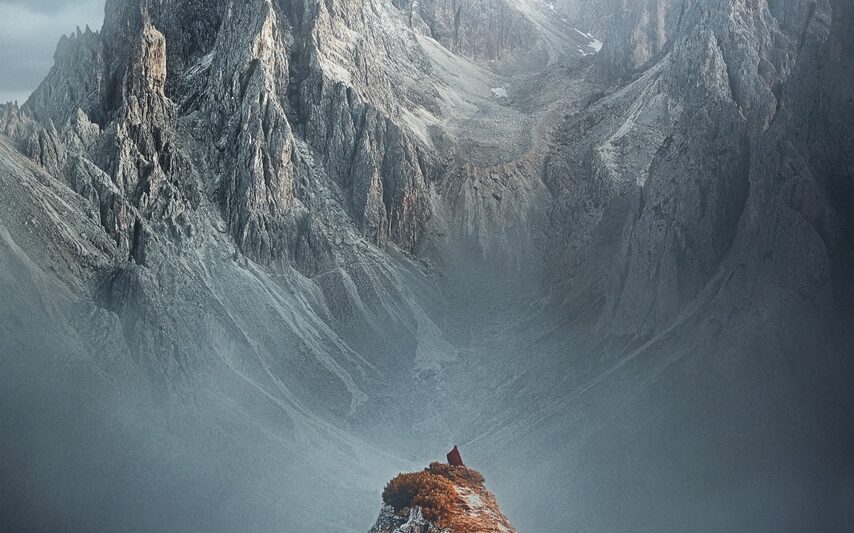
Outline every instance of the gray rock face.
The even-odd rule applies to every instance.
[[[564,142],[584,145],[582,160],[572,151],[563,151],[549,171],[558,194],[567,196],[567,222],[562,226],[573,230],[564,259],[570,264],[591,256],[590,247],[608,247],[613,251],[599,251],[622,265],[607,280],[608,326],[623,334],[643,336],[664,328],[715,277],[734,240],[751,198],[752,146],[766,142],[765,133],[781,106],[777,96],[809,40],[826,43],[829,37],[826,11],[808,9],[795,2],[783,13],[726,2],[721,5],[697,4],[680,8],[679,22],[668,23],[668,16],[648,21],[648,6],[639,7],[640,22],[614,28],[620,35],[659,33],[658,44],[640,47],[651,52],[640,53],[631,46],[606,46],[597,62],[628,74],[658,58],[654,64],[634,81],[601,99],[579,117],[583,129],[568,124]],[[620,108],[627,110],[615,119],[611,113]],[[630,208],[626,220],[616,213]],[[661,8],[665,14],[676,9],[669,5]],[[607,140],[591,142],[582,137]]]
[[[418,1],[400,0],[394,4],[405,13],[411,26],[417,28],[423,28],[426,33],[452,51],[480,60],[498,60],[509,54],[528,51],[535,45],[538,38],[535,25],[520,12],[508,3],[485,0],[436,0]]]
[[[441,529],[436,525],[423,517],[419,508],[415,508],[411,509],[408,517],[402,517],[397,515],[392,507],[385,505],[373,528],[371,528],[370,533],[442,533],[448,531],[447,529]]]
[[[175,2],[155,10],[144,3],[110,3],[102,35],[86,32],[61,42],[56,67],[28,104],[27,113],[65,127],[78,108],[104,130],[88,151],[92,160],[106,172],[141,212],[159,223],[168,212],[170,232],[187,237],[200,192],[216,188],[233,236],[245,254],[266,263],[285,256],[293,260],[302,244],[315,238],[307,234],[317,173],[310,170],[316,158],[327,175],[338,182],[348,196],[344,203],[356,225],[377,244],[388,239],[411,250],[420,237],[429,214],[425,172],[432,156],[392,117],[397,110],[377,108],[394,80],[414,70],[406,43],[392,43],[398,36],[380,31],[389,16],[378,10],[375,20],[363,20],[345,6],[339,14],[291,3],[286,9],[273,2],[257,1],[226,9],[214,1],[205,10],[211,18],[197,21],[198,32],[184,32],[185,14],[196,9],[194,2]],[[346,24],[359,25],[375,43],[348,58],[356,44],[343,41],[341,50],[318,46]],[[401,51],[408,66],[400,72],[385,65],[373,55],[381,46]],[[207,172],[224,177],[213,185],[201,176]],[[296,137],[291,123],[295,119],[301,127]],[[196,168],[192,160],[203,161],[205,168]],[[104,49],[109,50],[110,64],[105,64]],[[192,135],[176,135],[187,126]]]

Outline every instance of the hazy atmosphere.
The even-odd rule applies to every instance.
[[[0,331],[0,531],[391,533],[711,533],[854,532],[854,58],[854,4],[849,0],[124,0],[0,2]]]

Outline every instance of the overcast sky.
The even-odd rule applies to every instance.
[[[105,0],[0,0],[0,103],[17,99],[21,104],[44,78],[53,64],[53,55],[60,36],[74,32],[78,25],[83,29],[87,23],[94,31],[102,25]]]

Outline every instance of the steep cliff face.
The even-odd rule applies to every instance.
[[[347,5],[280,4],[260,0],[233,6],[213,1],[200,8],[192,2],[175,2],[153,9],[146,3],[109,3],[103,33],[83,33],[61,42],[54,70],[25,108],[31,115],[65,130],[71,117],[81,114],[102,129],[88,148],[90,159],[106,172],[148,220],[160,221],[167,212],[175,235],[189,234],[199,194],[216,190],[233,237],[246,254],[267,264],[283,256],[309,268],[317,262],[314,243],[322,237],[311,234],[311,212],[321,208],[309,198],[318,194],[319,171],[337,181],[345,191],[344,206],[362,232],[378,245],[388,239],[410,250],[418,242],[429,214],[427,173],[434,157],[400,121],[399,99],[389,94],[399,80],[423,77],[417,54],[400,31],[390,30],[402,22],[376,7],[367,20]],[[186,19],[197,8],[206,14],[193,22],[191,33],[185,31]],[[316,160],[323,165],[316,171],[309,170]],[[214,184],[203,176],[222,176]]]
[[[420,29],[452,51],[477,59],[488,60],[498,60],[512,53],[526,52],[536,46],[538,37],[535,25],[510,3],[473,0],[432,0],[415,2],[406,0],[394,2],[407,15],[409,24],[416,29]]]
[[[751,200],[754,147],[766,143],[766,132],[782,105],[778,97],[796,65],[814,61],[808,46],[826,46],[829,39],[829,5],[811,7],[794,2],[775,8],[727,2],[720,4],[703,3],[661,7],[663,13],[680,12],[672,21],[667,15],[647,21],[648,5],[625,11],[627,15],[641,18],[613,28],[620,35],[660,33],[654,45],[640,47],[608,42],[597,64],[621,77],[642,69],[636,79],[602,98],[564,127],[564,144],[582,147],[580,159],[574,150],[557,149],[558,156],[548,171],[568,220],[564,227],[572,229],[564,257],[571,269],[598,253],[616,259],[621,266],[602,284],[578,269],[578,275],[590,284],[603,286],[609,325],[616,333],[642,337],[663,330],[718,272],[735,239]]]

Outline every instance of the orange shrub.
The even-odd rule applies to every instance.
[[[401,474],[390,481],[383,492],[383,501],[394,508],[397,513],[406,508],[417,506],[421,508],[424,516],[429,520],[436,521],[442,524],[446,524],[453,510],[453,506],[457,500],[457,493],[452,483],[447,478],[425,471],[420,472]]]
[[[427,467],[426,471],[433,474],[441,476],[448,479],[458,485],[467,486],[475,488],[483,485],[485,481],[484,477],[478,472],[464,466],[453,466],[444,463],[434,462]]]

